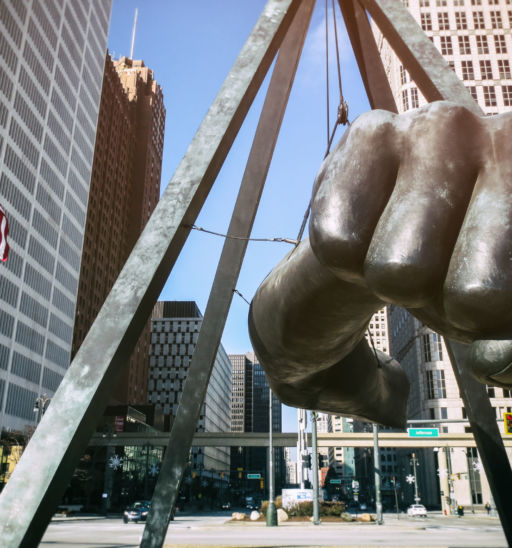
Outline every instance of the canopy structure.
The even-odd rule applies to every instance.
[[[268,0],[260,17],[197,132],[104,304],[0,498],[0,536],[4,547],[33,547],[38,545],[77,463],[93,434],[117,377],[121,373],[182,248],[251,105],[276,55],[277,59],[230,225],[228,235],[249,237],[314,5],[314,0]],[[338,0],[372,108],[397,111],[370,25],[369,15],[378,26],[428,101],[444,99],[458,103],[480,115],[480,109],[452,70],[401,3],[396,0]],[[190,447],[247,244],[246,240],[228,238],[224,245],[178,412],[171,433],[141,544],[145,548],[162,546]],[[508,542],[512,545],[512,472],[485,388],[466,373],[464,366],[467,349],[462,344],[447,343],[462,397]]]

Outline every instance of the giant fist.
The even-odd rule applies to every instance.
[[[439,102],[401,115],[375,110],[358,118],[324,162],[314,186],[309,238],[288,254],[263,282],[252,301],[249,323],[252,343],[275,393],[288,405],[360,417],[391,425],[404,424],[408,392],[408,380],[398,363],[383,354],[373,355],[363,337],[372,314],[386,302],[405,307],[421,321],[448,338],[472,344],[471,372],[483,382],[512,387],[512,280],[512,112],[492,117],[479,117],[453,103]]]

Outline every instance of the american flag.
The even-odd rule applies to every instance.
[[[5,214],[4,210],[0,204],[0,257],[1,261],[6,261],[8,256],[9,250],[9,246],[7,240],[9,230],[9,226],[7,218]]]

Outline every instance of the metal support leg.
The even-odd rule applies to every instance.
[[[2,546],[12,548],[37,546],[79,459],[83,453],[101,415],[118,375],[127,361],[189,233],[189,226],[194,222],[208,194],[265,76],[300,5],[300,0],[269,0],[242,50],[133,250],[68,371],[0,498],[0,535]]]
[[[172,428],[169,442],[161,468],[141,544],[142,548],[160,548],[163,544],[168,526],[170,512],[176,498],[179,483],[182,476],[213,366],[247,245],[248,240],[227,238],[225,242],[215,277],[175,421]],[[283,117],[314,4],[314,0],[304,0],[284,41],[278,57],[253,143],[230,225],[228,231],[229,235],[245,238],[249,237]]]
[[[482,111],[448,63],[442,56],[403,4],[395,0],[359,0],[360,5],[367,10],[421,91],[427,101],[446,100],[457,102],[477,114],[481,115]]]
[[[356,59],[369,101],[372,109],[382,109],[397,113],[397,109],[393,95],[371,27],[365,12],[356,0],[338,0]]]
[[[472,378],[464,368],[468,347],[452,341],[445,341],[468,417],[477,446],[508,544],[512,547],[512,471],[496,420],[496,414],[491,405],[484,385]]]

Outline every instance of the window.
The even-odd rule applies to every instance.
[[[480,54],[485,54],[489,53],[488,41],[486,35],[477,35],[476,38],[477,47],[479,55]]]
[[[482,5],[482,0],[471,0],[471,5],[475,6],[476,5]]]
[[[430,344],[430,339],[428,334],[422,336],[423,348],[423,353],[424,361],[427,362],[433,361],[432,360]]]
[[[460,54],[469,54],[471,53],[470,44],[470,40],[468,35],[463,35],[465,36],[458,36],[459,50]]]
[[[442,36],[440,37],[441,49],[441,53],[444,55],[452,55],[453,53],[453,49],[451,36]]]
[[[501,13],[498,11],[492,11],[490,12],[491,20],[491,27],[495,29],[497,28],[501,28],[502,26],[502,20]]]
[[[449,28],[449,17],[447,12],[441,12],[439,13],[438,14],[438,21],[439,29],[442,30],[448,30]]]
[[[446,398],[446,392],[444,372],[443,370],[426,370],[427,384],[427,395],[428,399]]]
[[[467,29],[467,20],[466,13],[464,12],[457,12],[455,13],[456,27],[458,30]]]
[[[474,86],[466,86],[466,88],[470,93],[474,100],[477,101],[477,94],[476,87]]]
[[[492,386],[487,385],[486,387],[487,389],[487,394],[489,397],[490,398],[494,398],[495,396],[495,388]]]
[[[464,80],[475,80],[473,64],[471,60],[463,61],[465,60],[461,61],[462,72],[462,76]]]
[[[484,98],[485,106],[497,106],[495,87],[493,86],[483,86]]]
[[[400,65],[400,80],[402,85],[404,85],[407,81],[407,73],[403,66],[404,65]]]
[[[512,106],[512,85],[505,85],[503,86],[502,87],[502,94],[503,98],[504,106]]]
[[[473,18],[474,28],[477,29],[484,29],[485,27],[484,14],[480,11],[475,11],[477,12],[473,12]]]
[[[504,398],[508,398],[512,397],[512,391],[509,389],[503,389],[503,396]]]
[[[424,31],[427,31],[432,30],[432,21],[431,14],[429,13],[422,13],[421,16],[421,26]]]
[[[411,107],[413,108],[417,108],[419,107],[418,90],[417,88],[411,88]]]
[[[442,407],[440,408],[441,414],[441,419],[447,419],[447,409],[446,407]]]
[[[454,0],[453,4],[455,5],[453,6],[464,6],[464,0]]]
[[[403,90],[402,93],[402,102],[403,110],[406,111],[409,109],[409,105],[408,98],[407,90]]]
[[[501,34],[499,35],[495,35],[494,37],[495,47],[496,53],[507,53],[507,49],[505,39],[505,35]]]
[[[420,7],[429,7],[430,5],[430,4],[429,0],[420,0]]]
[[[447,0],[436,0],[436,3],[437,7],[446,7],[447,5]]]
[[[492,79],[493,77],[491,62],[490,60],[481,60],[480,63],[481,80],[488,79]]]

